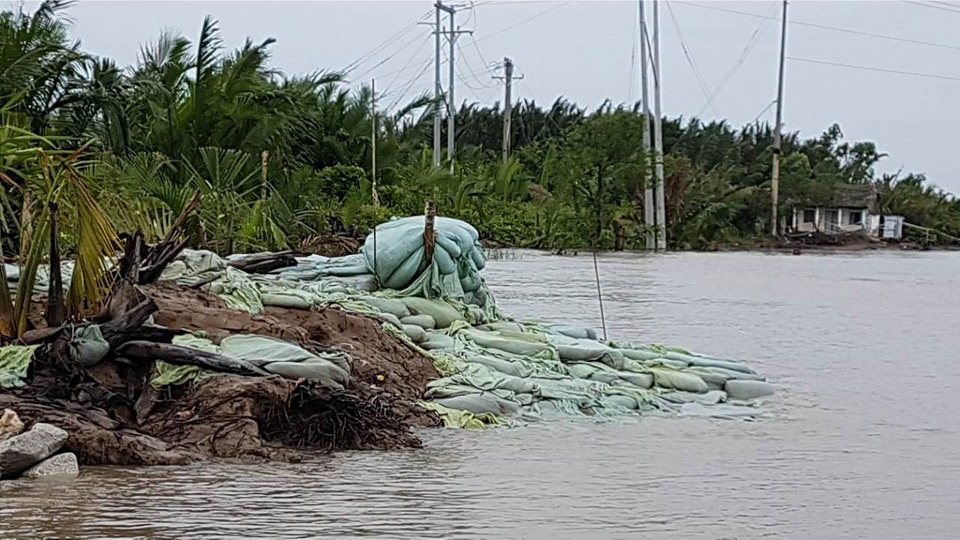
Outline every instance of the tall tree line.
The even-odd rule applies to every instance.
[[[371,95],[369,89],[350,90],[343,73],[325,71],[288,77],[270,65],[271,39],[225,51],[217,22],[207,17],[196,40],[168,33],[141,47],[137,62],[129,67],[87,54],[71,35],[65,14],[71,2],[47,0],[33,14],[0,13],[0,179],[6,186],[0,205],[4,252],[21,247],[42,192],[42,169],[27,157],[30,149],[83,157],[83,167],[74,167],[115,230],[141,230],[155,239],[199,190],[203,201],[194,236],[196,245],[223,251],[293,248],[314,237],[333,233],[362,234],[390,216],[419,213],[426,198],[436,201],[441,213],[473,222],[485,239],[511,246],[641,248],[645,231],[642,216],[645,171],[650,161],[641,146],[643,118],[636,107],[606,103],[592,111],[561,98],[547,106],[524,100],[513,107],[514,155],[503,163],[500,153],[503,114],[499,105],[464,104],[458,112],[458,149],[453,169],[432,167],[432,101],[426,97],[416,98],[396,112],[377,112],[377,182],[380,206],[374,206],[371,172]],[[724,122],[705,123],[697,119],[669,118],[663,120],[668,238],[675,249],[703,249],[716,244],[756,241],[768,222],[772,129],[764,123],[735,128]],[[960,201],[930,185],[921,174],[877,175],[873,169],[884,156],[871,142],[847,142],[836,124],[814,139],[786,135],[781,178],[783,209],[827,199],[838,184],[875,184],[885,212],[903,215],[912,222],[960,237]],[[78,245],[78,229],[64,228],[65,245]]]

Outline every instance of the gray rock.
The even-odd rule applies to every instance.
[[[56,477],[67,477],[74,478],[79,475],[79,468],[76,455],[68,452],[56,455],[45,460],[23,472],[22,477],[27,478]]]
[[[773,385],[762,381],[746,380],[730,380],[726,382],[724,389],[731,399],[742,400],[747,400],[754,399],[775,394]]]
[[[67,439],[67,432],[50,424],[38,423],[30,430],[0,443],[0,467],[3,477],[12,477],[52,455],[60,449]]]

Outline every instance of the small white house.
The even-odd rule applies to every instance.
[[[793,208],[792,230],[797,233],[814,232],[829,234],[852,233],[862,232],[871,236],[879,236],[880,217],[878,213],[878,201],[876,189],[871,185],[842,184],[836,187],[829,201],[824,204]]]

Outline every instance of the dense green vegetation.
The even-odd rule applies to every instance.
[[[167,33],[142,48],[137,65],[126,67],[87,54],[70,36],[63,12],[70,2],[46,1],[34,14],[22,16],[7,11],[0,15],[0,172],[3,245],[6,253],[19,250],[46,202],[61,195],[52,177],[79,178],[116,231],[141,229],[154,240],[199,190],[203,201],[195,229],[195,244],[223,251],[293,248],[314,237],[334,233],[365,234],[372,225],[393,215],[419,214],[427,197],[435,201],[441,213],[471,221],[487,239],[506,245],[548,248],[588,246],[638,248],[643,244],[642,195],[647,158],[641,150],[642,117],[635,108],[606,104],[591,112],[561,99],[547,107],[523,101],[514,108],[514,156],[504,164],[500,158],[502,114],[497,106],[464,105],[458,115],[458,148],[454,167],[432,168],[432,102],[420,97],[398,111],[377,112],[377,185],[380,205],[375,207],[371,174],[371,96],[368,90],[350,91],[342,73],[326,72],[290,77],[269,66],[271,41],[251,42],[234,51],[223,50],[216,21],[207,19],[196,41]],[[768,225],[772,131],[768,125],[732,126],[677,118],[664,120],[668,236],[675,249],[704,249],[717,244],[759,241]],[[871,142],[845,143],[837,125],[815,139],[785,136],[781,186],[782,216],[791,206],[828,197],[835,185],[875,183],[884,211],[906,216],[908,221],[960,237],[960,202],[915,175],[877,176],[872,169],[883,156]],[[63,245],[74,250],[84,241],[84,227],[63,226]],[[65,203],[62,219],[76,224],[90,207]]]

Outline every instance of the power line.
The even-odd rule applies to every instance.
[[[391,60],[406,49],[417,42],[416,37],[401,47],[397,48],[394,52],[371,67],[370,67],[355,77],[359,79],[375,70]],[[429,34],[426,38],[429,39]]]
[[[922,7],[930,9],[934,9],[954,13],[960,13],[960,10],[954,8],[958,6],[950,6],[948,3],[947,5],[951,7],[941,7],[943,6],[925,4],[921,2],[913,1],[906,1],[903,3],[911,4]]]
[[[416,21],[408,25],[379,44],[356,60],[347,65],[341,72],[348,73],[373,56],[378,53],[386,47],[394,43],[398,39],[414,28],[423,20],[431,14],[433,10],[429,10]]]
[[[883,68],[857,65],[835,62],[794,57],[786,57],[790,60],[807,63],[825,65],[870,71],[907,75],[926,78],[955,81],[960,81],[960,77],[898,70]]]
[[[777,102],[777,100],[772,100],[754,119],[750,124],[756,124],[762,116],[770,110]]]
[[[415,63],[417,55],[430,40],[430,36],[429,34],[425,36],[423,41],[419,47],[414,52],[403,68],[394,72],[395,76],[391,80],[384,88],[384,92],[388,92],[400,76],[401,73],[405,71]],[[382,76],[384,77],[389,76],[389,74]]]
[[[711,99],[715,99],[719,94],[722,89],[745,63],[751,50],[756,43],[757,39],[763,30],[767,27],[769,20],[775,20],[773,17],[768,18],[764,18],[753,32],[736,63],[731,67],[711,93]],[[768,16],[773,14],[780,2],[772,2],[771,10],[768,12]],[[700,116],[709,104],[709,99],[701,107],[696,116]]]
[[[687,47],[681,30],[672,8],[671,2],[666,2],[667,8],[681,44],[682,49],[691,68],[712,110],[717,117],[721,116],[693,59]]]
[[[845,28],[801,21],[789,20],[788,24],[838,32],[899,42],[930,46],[935,47],[954,50],[960,50],[960,46],[933,42],[909,38],[899,37]],[[746,12],[713,6],[688,2],[681,2],[681,5],[686,5],[699,8],[757,18],[772,20],[779,20],[775,17],[770,17],[753,13]],[[909,3],[932,8],[936,6],[929,6],[916,2],[906,2]]]
[[[456,46],[461,58],[469,71],[469,72],[483,89],[488,89],[496,86],[484,81],[477,76],[470,63],[466,54],[460,45],[459,41],[457,41]],[[463,82],[469,87],[476,90],[478,88],[471,87],[469,83],[464,80]],[[487,71],[489,74],[489,69]]]
[[[423,76],[432,67],[434,59],[432,58],[428,58],[418,73],[412,78],[409,81],[402,90],[400,90],[396,98],[387,106],[386,110],[391,110],[399,104],[409,91]]]
[[[499,35],[533,20],[547,14],[572,2],[569,0],[560,3],[529,17],[486,36],[476,41],[483,41]]]

